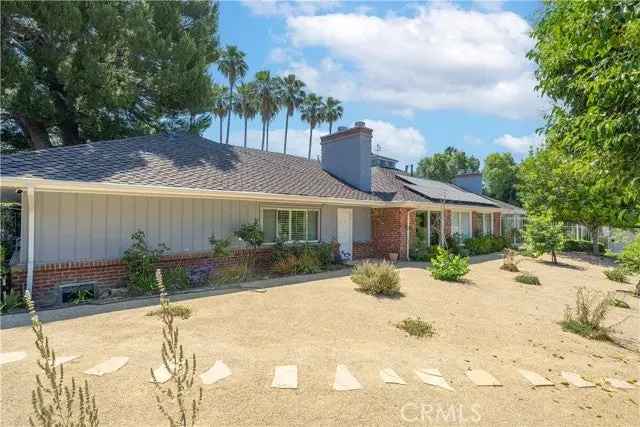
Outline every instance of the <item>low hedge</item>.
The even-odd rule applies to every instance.
[[[563,251],[570,252],[580,252],[593,253],[593,246],[591,241],[573,240],[566,240],[563,246]],[[599,253],[602,254],[605,252],[605,245],[601,243],[598,243]]]

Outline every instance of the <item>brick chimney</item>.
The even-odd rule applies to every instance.
[[[365,122],[356,122],[353,128],[340,130],[335,133],[321,137],[322,168],[333,176],[354,187],[366,192],[371,192],[371,151],[372,129],[366,127]]]

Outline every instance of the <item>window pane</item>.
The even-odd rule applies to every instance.
[[[464,238],[468,238],[471,237],[470,220],[470,213],[466,212],[467,213],[461,213],[461,226],[462,234]]]
[[[279,211],[277,216],[278,224],[278,238],[286,241],[290,240],[289,229],[289,217],[290,211]]]
[[[263,210],[263,228],[264,238],[265,242],[274,242],[276,239],[276,210],[271,209],[267,210]]]
[[[313,241],[314,240],[318,240],[318,211],[308,211],[307,214],[308,218],[307,223],[307,240]]]
[[[306,211],[291,211],[291,241],[302,241],[306,239],[305,220]]]

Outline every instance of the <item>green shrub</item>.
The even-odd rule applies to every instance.
[[[319,258],[316,253],[312,250],[305,250],[302,255],[298,259],[298,270],[300,273],[307,274],[317,273],[322,271],[322,266]]]
[[[220,239],[216,239],[215,234],[212,234],[209,238],[209,242],[211,246],[211,253],[214,258],[227,257],[231,255],[231,248],[230,250],[231,243],[231,238]]]
[[[604,270],[604,274],[609,280],[617,282],[624,283],[627,281],[627,278],[625,270],[619,267],[617,267],[612,269],[606,270]]]
[[[166,270],[162,272],[165,285],[170,290],[176,289],[180,290],[189,289],[191,286],[191,281],[188,274],[184,266],[179,266],[172,269]]]
[[[417,245],[411,250],[410,254],[410,258],[415,261],[430,262],[432,258],[436,256],[438,245],[428,246],[427,247],[426,243],[423,245]]]
[[[171,315],[174,317],[178,317],[184,320],[189,319],[192,313],[192,309],[188,306],[177,304],[170,303],[165,309],[170,311]],[[163,308],[158,309],[147,312],[145,316],[156,316],[160,317],[163,313]]]
[[[400,292],[400,281],[399,272],[393,264],[386,261],[378,262],[372,262],[366,261],[356,265],[353,270],[351,276],[351,280],[358,285],[359,290],[370,295],[397,296]]]
[[[161,255],[168,251],[168,247],[162,243],[156,248],[151,248],[146,241],[145,233],[139,230],[131,235],[132,245],[125,252],[122,260],[126,266],[127,272],[127,284],[130,292],[137,294],[152,292],[156,289],[155,270],[156,265],[160,259]]]
[[[640,234],[633,242],[625,246],[625,247],[619,256],[619,261],[627,272],[634,274],[640,273]],[[635,287],[635,295],[640,297],[640,279]]]
[[[410,318],[405,319],[400,322],[396,325],[397,328],[403,330],[412,336],[419,337],[429,337],[433,336],[435,332],[431,323],[426,321],[422,321],[418,316],[416,319]]]
[[[467,239],[463,242],[465,247],[470,255],[479,255],[488,254],[501,251],[508,246],[507,240],[502,237],[487,235]]]
[[[432,259],[430,271],[432,275],[435,279],[449,281],[457,281],[460,279],[470,271],[468,258],[452,254],[446,251],[445,249],[438,247],[436,257]]]
[[[561,323],[563,329],[592,339],[608,339],[609,329],[601,326],[602,321],[606,318],[612,299],[610,294],[606,294],[596,291],[589,290],[583,286],[577,289],[576,298],[576,306],[572,310],[568,305],[565,312],[564,320]]]
[[[593,245],[591,241],[575,240],[566,240],[563,245],[562,250],[566,252],[578,252],[593,253]],[[598,243],[599,251],[600,255],[605,252],[605,247],[603,243]]]
[[[274,245],[272,258],[273,264],[272,270],[280,274],[303,274],[316,273],[322,271],[335,262],[332,245],[326,243],[312,244],[286,244],[280,241]]]
[[[538,277],[534,275],[528,273],[524,273],[515,277],[515,280],[520,283],[539,286],[541,285],[541,283]]]
[[[547,212],[542,214],[529,216],[527,222],[524,234],[527,252],[537,257],[545,253],[550,253],[554,264],[558,264],[556,253],[563,248],[565,237],[562,223],[555,221],[550,212]]]
[[[264,241],[264,234],[257,220],[252,223],[242,225],[239,230],[235,232],[236,237],[245,242],[249,245],[254,249],[262,245]]]
[[[273,265],[272,269],[275,273],[283,275],[292,275],[298,273],[298,258],[294,255],[289,255],[289,256],[276,260]]]
[[[221,269],[213,275],[212,282],[217,285],[223,285],[242,282],[248,281],[253,275],[252,274],[250,266],[248,262],[245,262],[240,264],[229,266]]]
[[[0,313],[7,313],[19,308],[24,307],[22,296],[15,290],[11,289],[9,293],[3,292],[2,295],[2,300],[0,303]]]

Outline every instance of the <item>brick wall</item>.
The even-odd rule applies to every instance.
[[[352,258],[355,260],[359,259],[376,258],[376,252],[375,247],[372,242],[353,242],[353,251]]]
[[[92,261],[51,264],[37,266],[34,271],[33,299],[40,305],[50,305],[58,302],[58,286],[62,284],[68,284],[88,282],[95,282],[99,290],[101,289],[125,286],[126,270],[125,265],[119,260],[108,260],[106,261]],[[233,252],[231,256],[213,259],[208,252],[176,254],[162,257],[158,268],[172,268],[178,266],[182,266],[189,269],[196,268],[207,268],[213,270],[239,264],[250,255],[251,249],[238,249]],[[17,266],[12,269],[12,287],[19,289],[24,289],[26,282],[26,269],[22,266]],[[270,264],[272,251],[269,247],[257,249],[256,256],[258,269],[267,269]]]
[[[407,214],[412,209],[406,208],[377,208],[372,210],[372,237],[373,243],[377,256],[382,257],[386,257],[391,253],[398,253],[398,259],[407,259]],[[413,233],[415,233],[415,211],[409,220],[413,226]]]
[[[500,236],[501,234],[501,213],[499,212],[494,212],[493,215],[493,232],[494,236]]]
[[[445,209],[444,220],[444,231],[445,237],[450,237],[452,233],[451,234],[452,228],[452,214],[451,210],[447,209]]]

